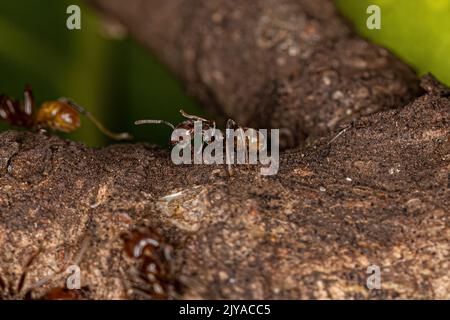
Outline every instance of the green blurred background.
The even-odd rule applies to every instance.
[[[375,42],[388,48],[416,69],[419,74],[431,72],[442,81],[450,86],[450,0],[335,0],[344,15],[352,21],[359,33]],[[380,30],[369,30],[366,26],[366,20],[369,15],[365,12],[370,4],[380,5],[382,21]]]
[[[169,128],[154,126],[135,127],[133,121],[144,118],[165,119],[175,122],[182,120],[177,111],[182,107],[193,114],[205,115],[196,103],[184,95],[181,85],[173,75],[143,48],[127,36],[118,38],[105,35],[105,20],[81,1],[49,0],[24,0],[12,1],[0,0],[0,92],[20,98],[25,84],[30,83],[33,87],[37,103],[63,96],[70,97],[88,109],[110,128],[116,131],[131,131],[139,141],[150,141],[166,146],[170,132]],[[450,86],[450,0],[335,0],[339,8],[352,21],[361,34],[389,48],[409,63],[420,73],[431,71]],[[111,142],[83,117],[83,127],[66,137],[81,141],[91,146],[102,146]],[[82,12],[82,30],[69,31],[66,27],[66,8],[72,4],[80,5]],[[366,10],[369,4],[379,4],[382,10],[382,30],[368,30],[366,26]],[[0,131],[8,127],[1,125]]]

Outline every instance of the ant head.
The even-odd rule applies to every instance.
[[[42,126],[47,127],[53,130],[58,131],[69,133],[77,129],[80,125],[80,117],[77,111],[72,108],[69,104],[61,101],[51,101],[43,103],[36,116],[36,121],[38,125]]]

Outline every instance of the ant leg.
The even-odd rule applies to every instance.
[[[32,116],[35,109],[35,102],[31,86],[30,85],[26,85],[24,92],[24,111],[26,115],[31,116]]]
[[[23,106],[22,108],[21,102],[5,95],[0,95],[0,119],[4,121],[13,126],[17,126],[30,128],[34,118],[30,115],[26,115],[22,110]]]
[[[233,170],[231,162],[231,158],[230,160],[229,155],[227,152],[227,165],[226,163],[227,167],[227,172],[229,176],[229,177],[233,176]]]
[[[227,143],[228,139],[225,140],[226,150],[226,158],[227,170],[229,177],[233,176],[233,170],[232,165],[231,156],[228,151]],[[231,119],[228,119],[227,122],[226,126],[226,130],[230,129],[234,130],[238,127],[235,121]],[[233,147],[232,151],[234,154],[234,144],[235,146],[234,139],[233,138],[232,144],[233,142]],[[226,131],[226,136],[227,138],[228,134]]]
[[[3,95],[0,95],[0,119],[5,120],[3,121],[8,121],[8,120],[10,117],[10,113],[8,105],[8,102],[9,98],[5,95],[1,94]]]
[[[172,123],[162,120],[137,120],[139,121],[135,121],[135,125],[152,124],[164,124],[168,126],[174,130],[175,128],[175,127]]]
[[[337,139],[347,131],[351,128],[355,126],[355,122],[353,120],[352,123],[351,123],[345,127],[335,136],[328,142],[328,145],[330,145]]]
[[[70,106],[81,114],[85,116],[104,134],[112,139],[120,141],[123,140],[132,140],[133,138],[130,134],[126,132],[122,133],[115,133],[110,131],[88,111],[84,108],[73,101],[69,99],[65,98],[60,98],[59,101],[62,102],[69,104]]]
[[[239,130],[239,137],[240,135],[241,142],[244,146],[244,148],[246,148],[245,152],[244,156],[245,155],[244,163],[248,163],[249,161],[249,157],[247,147],[247,140],[245,134],[245,129],[248,129],[246,128],[240,127],[234,120],[230,119],[228,119],[227,124],[227,129]]]

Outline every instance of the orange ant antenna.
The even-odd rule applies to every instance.
[[[98,120],[88,111],[70,99],[66,98],[60,98],[59,101],[66,103],[81,114],[85,116],[104,134],[112,139],[120,141],[125,140],[132,140],[133,136],[126,132],[120,133],[115,133],[106,128],[102,123]]]

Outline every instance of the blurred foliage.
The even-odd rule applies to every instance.
[[[105,36],[104,19],[81,1],[30,0],[8,1],[2,0],[1,4],[0,17],[0,92],[22,99],[24,86],[27,82],[32,85],[38,105],[46,100],[52,100],[62,96],[70,97],[88,109],[107,126],[116,131],[126,130],[132,132],[139,141],[153,141],[166,147],[171,130],[161,126],[147,126],[137,127],[133,125],[135,120],[145,118],[159,118],[177,121],[181,119],[177,111],[182,107],[192,113],[201,114],[194,102],[184,96],[181,86],[173,76],[152,56],[128,37],[117,40]],[[72,139],[82,141],[91,146],[101,146],[111,142],[94,127],[86,118],[82,118],[82,127],[75,132],[66,136]],[[66,11],[70,4],[78,4],[81,8],[82,30],[67,30],[66,21],[69,16]],[[4,130],[8,126],[3,124],[0,130]]]
[[[44,101],[66,96],[72,98],[96,115],[105,125],[116,131],[126,130],[134,134],[138,141],[150,141],[166,146],[171,131],[163,126],[151,126],[135,127],[132,122],[141,118],[166,119],[175,122],[182,120],[177,111],[182,107],[192,113],[203,115],[196,104],[185,96],[177,79],[143,48],[128,37],[117,39],[105,36],[104,19],[80,0],[26,0],[10,1],[2,0],[0,8],[0,92],[22,98],[24,84],[29,83],[33,86],[38,104]],[[335,0],[343,13],[353,21],[361,34],[391,49],[422,73],[431,71],[442,80],[450,84],[450,60],[448,56],[450,49],[450,0]],[[110,143],[90,122],[83,118],[83,126],[77,131],[67,137],[82,141],[91,146],[100,146]],[[66,28],[66,8],[73,3],[82,8],[82,29],[71,31]],[[382,30],[368,30],[366,26],[368,4],[379,4],[382,10]],[[7,126],[2,124],[0,130],[4,130]]]
[[[335,0],[344,15],[348,17],[355,25],[360,34],[390,49],[417,70],[421,74],[428,72],[432,72],[442,81],[450,85],[450,0]],[[366,12],[368,6],[374,4],[379,5],[381,10],[381,30],[369,30],[366,26],[366,21],[369,16]]]

